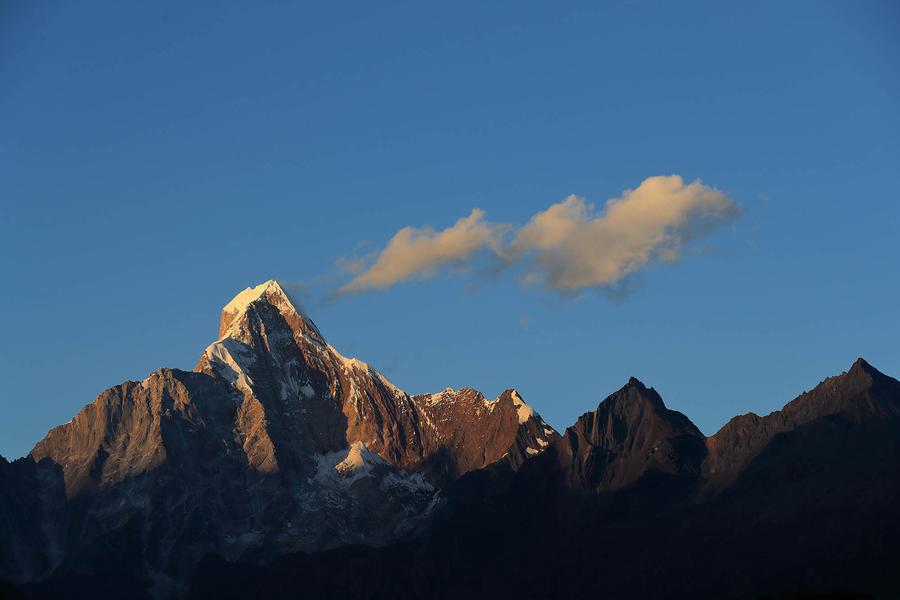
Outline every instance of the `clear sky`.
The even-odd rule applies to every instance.
[[[4,322],[0,361],[0,454],[16,458],[106,388],[164,366],[191,369],[217,331],[219,309],[238,291],[273,277],[302,287],[305,307],[335,348],[368,361],[411,394],[471,385],[491,397],[512,386],[559,430],[635,375],[710,435],[735,413],[771,411],[862,356],[894,377],[900,373],[900,10],[895,2],[814,2],[601,3],[347,3],[251,2],[35,2],[12,0],[0,4],[0,309]],[[698,180],[740,213],[676,244],[677,257],[662,252],[622,274],[561,291],[533,244],[529,260],[501,268],[528,219],[574,194],[597,207],[584,220],[605,218],[604,202],[660,174]],[[353,280],[351,256],[374,260],[401,227],[448,229],[477,208],[490,237],[461,261],[426,265],[382,289],[333,295]],[[631,230],[619,223],[618,237],[587,232],[575,258],[616,258]],[[426,245],[415,260],[434,256],[434,235],[416,228],[412,234]],[[536,268],[540,282],[522,285]]]

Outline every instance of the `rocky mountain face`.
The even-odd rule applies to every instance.
[[[733,418],[714,435],[707,439],[708,458],[704,466],[705,475],[710,481],[711,488],[715,489],[723,487],[737,478],[743,469],[767,447],[777,435],[794,430],[823,418],[837,419],[860,426],[873,421],[892,421],[900,417],[900,382],[879,372],[860,357],[843,375],[826,379],[810,391],[802,394],[779,411],[763,417],[750,413]]]
[[[204,350],[194,372],[161,369],[140,382],[126,382],[104,392],[68,423],[54,428],[24,460],[0,461],[0,579],[16,583],[0,593],[19,597],[374,598],[567,598],[802,597],[802,593],[853,591],[891,599],[900,582],[900,383],[860,359],[845,373],[828,379],[768,416],[738,416],[707,438],[682,414],[667,408],[659,394],[633,378],[559,436],[511,388],[492,401],[470,388],[409,396],[365,363],[339,355],[281,286],[271,281],[238,294],[222,311],[219,339]]]
[[[310,595],[346,598],[754,598],[894,598],[900,586],[900,513],[895,509],[900,487],[900,383],[860,360],[848,372],[828,379],[771,415],[738,417],[707,439],[682,414],[666,409],[658,394],[634,379],[582,417],[549,447],[515,471],[502,462],[464,475],[445,490],[446,502],[438,508],[429,528],[413,541],[380,548],[344,548],[317,554],[293,554],[262,567],[209,557],[196,568],[191,597],[237,598],[252,592],[288,599],[299,589]],[[355,574],[364,574],[365,583],[356,584]]]
[[[678,412],[667,409],[658,393],[633,377],[624,387],[601,402],[597,409],[580,417],[573,426],[569,427],[557,445],[558,455],[569,486],[584,489],[612,491],[632,485],[648,472],[659,472],[674,476],[695,476],[699,473],[705,453],[705,438],[687,417]]]
[[[469,389],[411,397],[363,362],[340,355],[277,282],[270,281],[240,293],[222,311],[218,340],[205,349],[194,372],[162,368],[139,382],[127,382],[107,390],[69,422],[53,429],[19,464],[0,464],[0,511],[10,535],[0,549],[0,579],[29,580],[65,573],[113,572],[150,582],[154,596],[178,594],[196,560],[210,552],[232,559],[260,561],[289,552],[321,550],[351,544],[380,545],[412,535],[426,523],[440,499],[440,489],[467,472],[500,461],[515,469],[559,437],[512,389],[492,401]]]

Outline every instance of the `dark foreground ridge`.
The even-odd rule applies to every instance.
[[[683,414],[667,409],[660,395],[634,378],[559,435],[511,388],[493,401],[468,388],[411,397],[363,362],[341,356],[278,283],[271,281],[241,293],[222,310],[219,338],[204,351],[194,372],[160,369],[141,382],[127,382],[106,391],[66,424],[53,429],[28,456],[11,463],[0,458],[0,582],[0,597],[245,598],[695,598],[896,597],[900,580],[900,383],[860,359],[846,372],[826,380],[768,416],[738,416],[707,438]]]

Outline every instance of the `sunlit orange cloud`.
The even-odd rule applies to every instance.
[[[408,279],[431,277],[449,265],[463,265],[485,252],[495,256],[506,267],[522,263],[525,269],[522,281],[526,284],[540,283],[552,290],[570,292],[607,286],[654,262],[671,262],[681,259],[681,247],[740,215],[740,207],[726,194],[697,180],[686,185],[679,175],[648,177],[636,188],[606,202],[603,212],[598,215],[593,204],[573,195],[532,216],[526,224],[518,228],[486,220],[484,211],[476,209],[450,227],[440,231],[427,227],[403,227],[389,241],[385,248],[364,267],[360,265],[358,274],[335,292],[341,295],[388,288]],[[360,260],[343,258],[343,263]]]

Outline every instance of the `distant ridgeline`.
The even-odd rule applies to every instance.
[[[559,435],[512,388],[491,401],[470,387],[411,397],[362,361],[345,358],[326,342],[316,326],[276,281],[240,292],[221,312],[219,339],[205,349],[193,373],[166,368],[106,390],[69,422],[53,429],[26,457],[10,463],[0,458],[0,581],[0,597],[219,598],[689,598],[898,597],[900,589],[900,383],[859,359],[846,373],[827,379],[769,416],[741,415],[707,438],[683,414],[667,409],[658,393],[634,378]]]

